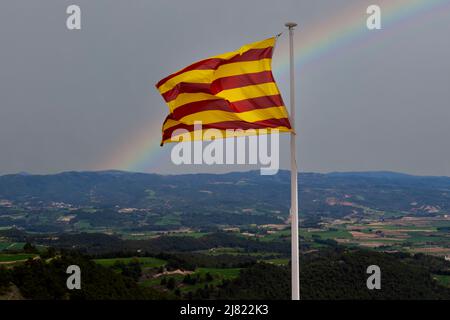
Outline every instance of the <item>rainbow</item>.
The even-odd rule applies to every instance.
[[[360,4],[336,16],[330,21],[322,22],[309,28],[300,27],[296,34],[299,39],[295,42],[295,64],[297,69],[330,53],[339,48],[344,47],[360,39],[371,38],[383,34],[387,32],[369,31],[366,27],[365,6]],[[427,13],[432,12],[450,4],[450,0],[381,0],[373,2],[381,7],[382,13],[382,31],[393,30],[401,26],[415,17],[420,17]],[[286,73],[289,66],[288,47],[287,40],[277,47],[278,53],[282,58],[273,61],[274,71],[280,74]]]
[[[361,39],[374,37],[387,32],[368,31],[365,25],[366,21],[365,8],[360,4],[335,15],[331,20],[321,21],[311,27],[301,26],[295,35],[302,38],[295,42],[295,60],[296,68],[300,68],[306,64],[321,58],[341,47],[345,47]],[[105,160],[97,165],[94,169],[116,169],[134,171],[149,171],[166,152],[160,146],[161,126],[164,119],[153,119],[143,127],[136,128],[135,133],[130,136],[126,143],[118,146],[113,153],[108,155]],[[382,29],[391,30],[398,27],[414,18],[443,9],[450,5],[450,0],[379,0],[375,2],[382,8]],[[275,74],[285,74],[289,66],[288,49],[287,40],[279,44],[276,49],[277,53],[273,62],[273,67]],[[150,91],[153,86],[149,84]]]

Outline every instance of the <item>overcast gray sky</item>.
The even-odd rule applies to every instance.
[[[154,87],[156,81],[197,60],[235,49],[246,43],[261,40],[282,31],[284,22],[292,20],[302,25],[296,32],[296,41],[323,38],[325,49],[322,55],[309,60],[297,70],[299,158],[300,170],[317,172],[373,170],[389,170],[426,175],[450,175],[450,6],[431,10],[421,10],[409,17],[402,17],[384,25],[382,31],[370,31],[365,28],[366,8],[378,0],[271,0],[191,0],[187,1],[159,0],[39,0],[2,0],[0,4],[0,174],[24,171],[35,173],[50,173],[71,170],[119,169],[166,173],[201,172],[219,172],[248,169],[253,167],[237,168],[233,166],[199,167],[176,167],[170,163],[170,147],[159,148],[160,126],[168,111]],[[71,4],[80,5],[82,12],[82,31],[66,30],[66,7]],[[360,33],[356,38],[341,36],[336,39],[326,34],[337,18],[336,26],[345,27],[345,19],[354,19],[353,30]],[[288,103],[288,74],[279,68],[274,72],[284,98]],[[288,163],[287,137],[282,138],[282,163],[285,168]],[[274,66],[282,65],[282,52],[274,55]],[[288,42],[285,34],[279,41],[280,48]],[[147,134],[151,143],[142,143]]]

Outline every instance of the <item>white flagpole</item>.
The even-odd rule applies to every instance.
[[[299,233],[298,224],[298,171],[296,159],[296,144],[295,121],[295,81],[294,77],[295,73],[294,62],[293,32],[297,24],[293,22],[289,22],[284,25],[289,28],[290,66],[290,121],[293,131],[290,137],[291,161],[291,208],[290,212],[291,218],[291,254],[292,300],[300,300],[299,260]]]

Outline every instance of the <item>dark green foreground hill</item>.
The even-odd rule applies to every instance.
[[[0,268],[0,295],[5,293],[15,287],[19,288],[21,294],[25,299],[42,300],[60,300],[64,299],[79,300],[134,299],[164,299],[165,295],[151,289],[140,287],[133,279],[114,272],[114,271],[96,264],[88,259],[87,257],[76,254],[65,254],[47,262],[43,259],[29,260],[24,264],[16,266],[11,269]],[[66,286],[66,280],[69,275],[65,274],[69,265],[77,265],[81,268],[82,276],[82,290],[68,290]]]
[[[138,277],[133,277],[127,268],[122,269],[127,271],[118,272],[110,268],[95,264],[87,256],[71,253],[64,253],[50,260],[30,260],[24,264],[7,269],[0,267],[0,296],[13,288],[18,288],[25,299],[86,299],[90,300],[115,299],[283,299],[290,299],[290,272],[289,267],[256,262],[241,270],[240,276],[232,280],[225,280],[216,285],[208,285],[188,294],[177,294],[169,290],[160,290],[160,287],[143,287],[138,282]],[[429,300],[440,299],[450,299],[450,289],[440,286],[432,277],[431,271],[439,264],[432,259],[421,256],[397,255],[358,250],[337,248],[321,251],[303,256],[301,263],[301,293],[303,299],[425,299]],[[66,267],[72,264],[80,265],[82,272],[82,289],[69,291],[66,287]],[[366,286],[366,267],[376,263],[381,269],[381,290],[368,290]]]
[[[429,300],[450,299],[450,289],[441,286],[433,279],[428,269],[418,265],[422,263],[422,256],[399,256],[388,254],[357,250],[329,250],[304,257],[300,264],[301,293],[302,299],[311,300],[342,300],[367,299],[402,300]],[[238,299],[290,299],[290,271],[289,267],[283,267],[266,264],[256,264],[242,272],[239,278],[224,285],[217,292],[217,298]],[[366,284],[367,277],[366,270],[368,266],[375,264],[381,268],[381,290],[368,290]]]

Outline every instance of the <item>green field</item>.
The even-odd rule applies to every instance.
[[[270,263],[277,265],[288,265],[290,260],[291,259],[285,258],[275,258],[277,259],[272,259],[262,260],[263,262]]]
[[[434,280],[435,279],[441,284],[447,287],[450,287],[450,275],[433,275]]]
[[[155,237],[158,236],[158,233],[154,231],[146,231],[144,232],[136,232],[134,233],[130,232],[126,232],[120,233],[120,237],[125,240],[147,240]]]
[[[171,233],[167,235],[170,236],[187,237],[200,238],[208,234],[209,233],[201,232],[178,232],[174,233]]]
[[[224,279],[230,279],[235,278],[238,276],[241,269],[239,268],[197,268],[195,273],[199,273],[199,274],[203,275],[207,273],[210,273],[213,277],[216,276],[220,277]]]
[[[23,247],[25,243],[17,242],[0,242],[0,251],[7,249],[10,250],[21,250]]]
[[[284,230],[275,232],[275,233],[268,234],[261,238],[262,241],[269,241],[278,240],[281,238],[291,237],[290,236],[291,233],[289,228]],[[300,232],[302,233],[302,230]]]
[[[0,242],[0,251],[1,251],[8,248],[11,244],[10,242]]]
[[[141,282],[142,286],[156,286],[160,285],[162,279],[166,279],[172,278],[176,281],[177,285],[181,292],[195,291],[200,288],[203,288],[206,284],[211,285],[218,285],[224,280],[229,279],[233,279],[239,276],[241,268],[197,268],[195,272],[189,276],[194,277],[199,276],[200,281],[195,284],[189,284],[183,283],[184,275],[177,274],[171,275],[167,275],[161,276],[157,278],[148,279]],[[208,273],[212,276],[213,280],[209,282],[204,281]]]
[[[228,255],[239,256],[239,255],[244,256],[248,256],[257,258],[262,259],[266,259],[266,258],[270,259],[275,258],[280,256],[280,254],[276,252],[249,252],[245,251],[245,249],[237,247],[232,248],[230,247],[219,247],[211,249],[194,251],[197,253],[205,254],[213,256],[218,255],[224,255],[224,254]]]
[[[308,230],[301,228],[300,231],[300,236],[306,239],[311,240],[313,236],[317,236],[323,239],[331,239],[342,238],[347,239],[352,238],[352,235],[346,230],[342,228],[338,228],[331,230],[317,231],[309,232]],[[281,231],[279,231],[265,236],[260,240],[265,241],[269,241],[278,240],[282,238],[289,238],[291,233],[289,228]]]
[[[179,216],[175,214],[166,214],[168,215],[161,216],[155,224],[155,225],[160,226],[173,225],[177,225],[175,226],[181,225]]]
[[[429,235],[418,232],[411,232],[407,234],[411,237],[407,239],[408,242],[419,243],[439,243],[441,242],[446,243],[450,240],[449,238],[437,235]]]
[[[406,225],[381,225],[379,226],[374,227],[370,227],[367,229],[378,230],[412,230],[410,231],[419,230],[425,230],[423,229],[430,230],[431,233],[432,232],[437,231],[437,228],[433,226],[426,226]]]
[[[160,236],[165,235],[163,236],[180,237],[188,237],[199,238],[204,236],[208,234],[209,233],[202,232],[198,232],[194,231],[190,232],[189,231],[185,232],[169,232],[146,231],[144,232],[137,232],[133,233],[129,232],[125,232],[121,233],[121,237],[122,239],[133,240],[145,240],[154,238]]]
[[[131,257],[127,258],[122,258],[100,259],[93,259],[96,263],[104,266],[109,267],[113,266],[116,262],[120,262],[126,264],[127,264],[135,260],[138,260],[142,267],[145,268],[155,268],[160,267],[166,264],[166,261],[161,259],[150,257]]]
[[[237,248],[239,247],[234,248],[226,247],[216,247],[218,248],[214,248],[205,250],[201,250],[197,251],[199,253],[211,255],[220,255],[224,254],[233,255],[239,255],[244,254],[244,252],[242,248]]]
[[[92,228],[91,224],[88,221],[82,220],[77,222],[73,225],[78,229],[81,230],[88,230]]]
[[[26,260],[30,258],[33,258],[37,256],[36,254],[27,254],[23,253],[17,254],[7,254],[1,253],[0,256],[0,263],[3,262],[9,262],[22,261]]]
[[[318,236],[323,239],[334,239],[338,238],[343,239],[347,239],[352,238],[352,236],[347,230],[341,229],[337,229],[335,230],[331,230],[316,232],[312,232],[308,234],[314,235]]]

